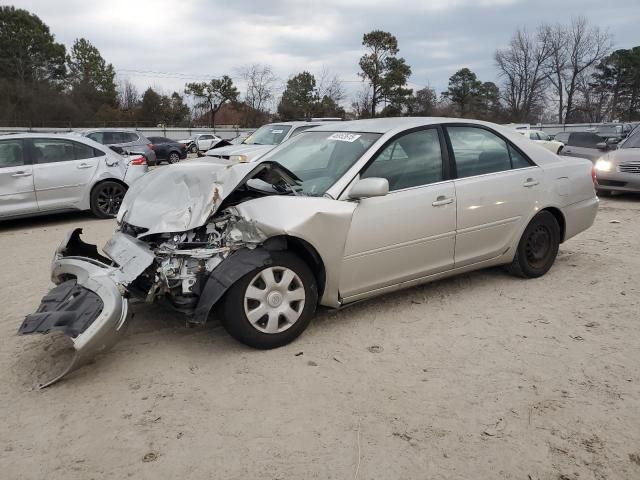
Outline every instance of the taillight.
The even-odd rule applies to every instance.
[[[145,157],[143,156],[138,156],[140,157],[136,157],[131,160],[130,165],[146,165],[147,163],[147,161]]]
[[[148,148],[151,148],[149,149],[154,150],[154,145],[150,143],[151,144],[147,144]]]
[[[591,174],[594,185],[598,184],[597,183],[597,177],[596,172],[595,165],[592,167]]]

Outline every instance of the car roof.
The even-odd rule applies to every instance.
[[[128,128],[92,128],[90,129],[81,129],[75,131],[83,134],[87,133],[98,132],[106,131],[111,132],[124,132],[139,133],[137,130]]]
[[[503,129],[499,125],[488,122],[468,119],[443,117],[387,117],[385,118],[367,119],[330,123],[324,122],[312,130],[317,131],[359,132],[361,132],[385,134],[396,130],[404,130],[409,128],[448,123],[462,123],[488,126]]]
[[[321,121],[286,121],[284,122],[273,122],[266,125],[266,126],[271,125],[286,125],[294,127],[301,126],[312,126],[328,124],[334,124],[333,122]],[[337,123],[339,122],[334,122]]]

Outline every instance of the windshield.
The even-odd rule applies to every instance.
[[[289,125],[265,125],[257,130],[241,143],[249,145],[279,145],[284,139],[291,128]]]
[[[619,148],[623,149],[632,148],[640,148],[640,132],[636,133],[629,137],[624,142]]]
[[[311,196],[322,196],[371,146],[381,135],[380,134],[353,132],[318,132],[313,131],[303,133],[289,140],[279,149],[273,152],[268,159],[277,162],[289,170],[301,179],[301,184],[295,188],[301,194]]]

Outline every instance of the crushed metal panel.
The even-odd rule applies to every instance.
[[[255,222],[258,229],[269,237],[280,235],[289,235],[303,239],[317,250],[324,263],[326,274],[325,289],[320,304],[337,308],[340,304],[338,287],[345,245],[353,213],[358,203],[347,201],[339,201],[327,198],[318,197],[269,196],[245,202],[234,207],[238,214]]]
[[[106,244],[102,250],[118,265],[117,272],[113,273],[118,283],[126,285],[132,282],[152,264],[156,256],[147,244],[130,236],[117,231]]]

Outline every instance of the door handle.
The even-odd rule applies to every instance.
[[[75,168],[79,169],[83,169],[92,168],[92,165],[84,163],[81,163]]]
[[[442,195],[437,197],[436,201],[432,202],[432,206],[441,206],[453,203],[454,199],[451,197],[446,197]]]
[[[19,171],[12,175],[12,177],[24,177],[31,176],[32,174],[31,172]]]
[[[527,179],[523,185],[523,186],[528,188],[533,187],[539,185],[540,182],[531,178],[527,178]]]

